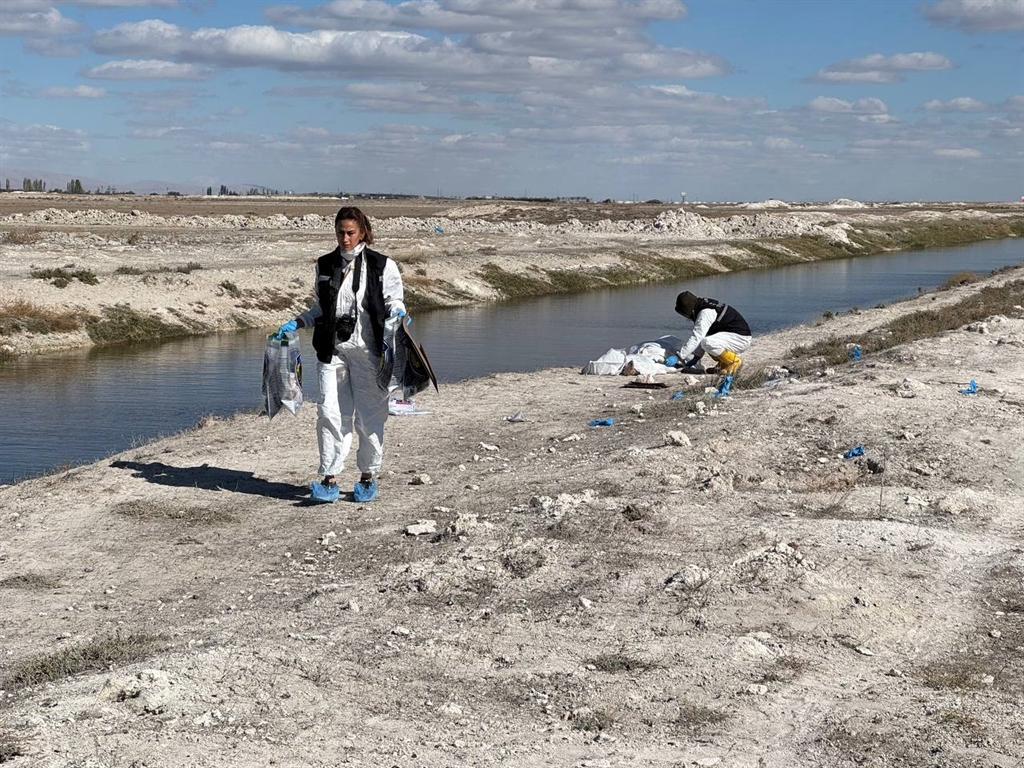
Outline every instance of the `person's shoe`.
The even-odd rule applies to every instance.
[[[373,501],[377,495],[377,485],[375,479],[371,478],[364,480],[360,480],[355,483],[353,491],[353,498],[355,502],[362,503]]]
[[[318,481],[311,482],[311,498],[318,501],[325,502],[334,502],[340,499],[340,491],[336,483],[325,483]]]
[[[738,373],[743,364],[740,356],[729,350],[725,350],[718,358],[719,361],[718,372],[723,375],[735,377]]]

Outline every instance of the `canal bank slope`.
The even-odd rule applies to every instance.
[[[949,245],[1024,234],[1024,209],[1019,205],[978,204],[886,205],[843,200],[817,205],[782,203],[666,205],[660,204],[378,201],[358,201],[374,220],[377,247],[400,263],[412,311],[658,281],[675,281],[722,272],[876,253],[881,251]],[[0,195],[0,357],[70,347],[137,341],[255,327],[272,328],[306,308],[310,300],[315,257],[331,248],[335,200],[268,200],[205,198],[118,198]]]
[[[827,337],[883,338],[896,323],[1024,280],[1018,267],[975,283],[888,307],[855,312],[755,339],[744,374],[750,386],[718,399],[683,374],[664,377],[665,389],[623,388],[629,378],[582,376],[575,367],[470,380],[416,398],[427,414],[389,420],[387,465],[378,502],[309,506],[302,496],[316,463],[313,408],[305,404],[297,417],[210,419],[191,432],[151,443],[92,465],[0,489],[0,689],[0,752],[13,767],[82,765],[539,766],[1012,766],[1024,759],[1019,735],[1024,727],[1024,486],[1024,309],[1012,294],[1005,310],[958,328],[830,367],[795,350]]]

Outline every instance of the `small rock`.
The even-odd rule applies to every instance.
[[[989,636],[996,639],[1001,638],[1002,635],[1000,630],[996,629],[994,629],[989,632]]]
[[[589,610],[593,608],[593,602],[585,597],[579,597],[579,605],[584,609]]]
[[[752,695],[763,695],[767,694],[768,690],[768,686],[761,684],[749,684],[744,690],[745,693]]]
[[[329,546],[332,542],[338,535],[333,531],[330,532],[323,534],[319,542],[321,546]]]
[[[357,601],[350,599],[344,604],[343,609],[349,610],[353,612],[353,613],[357,613],[361,611],[361,605]]]
[[[668,431],[664,436],[665,444],[668,445],[686,447],[691,445],[691,440],[683,431]]]
[[[721,758],[717,757],[708,757],[704,758],[700,758],[693,761],[693,764],[702,768],[709,768],[717,765],[721,762]]]
[[[486,451],[496,451],[500,450],[499,446],[482,442],[479,445],[480,448]]]
[[[402,637],[410,637],[412,633],[409,629],[403,626],[397,626],[391,630],[391,634]]]
[[[873,656],[874,652],[864,646],[858,646],[854,649],[862,655],[867,656]]]
[[[410,485],[428,485],[432,484],[432,480],[428,474],[423,473],[423,474],[414,475],[409,482]]]
[[[990,686],[994,684],[994,676],[989,674],[981,675],[980,683],[985,686]]]
[[[437,521],[432,519],[421,519],[415,523],[407,525],[405,529],[406,535],[415,536],[437,533]]]

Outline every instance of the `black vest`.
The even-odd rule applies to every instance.
[[[336,346],[337,300],[343,276],[344,264],[339,248],[318,258],[317,263],[317,300],[323,314],[314,321],[312,344],[319,360],[325,363],[330,363]],[[366,266],[366,283],[362,306],[367,312],[370,319],[376,349],[370,351],[380,355],[384,331],[384,323],[388,314],[383,295],[383,274],[388,257],[367,247],[356,258],[354,269],[360,269],[364,262]]]
[[[715,299],[699,298],[696,304],[695,317],[702,311],[706,309],[711,309],[715,311],[717,317],[707,332],[708,336],[722,332],[728,332],[750,337],[751,332],[747,323],[740,313],[730,306]]]

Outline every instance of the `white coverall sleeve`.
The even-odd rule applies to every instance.
[[[316,319],[322,316],[323,312],[318,301],[306,312],[300,314],[297,319],[301,321],[302,327],[311,327]],[[314,296],[319,296],[318,287],[319,273],[314,265]]]
[[[717,313],[712,309],[704,309],[698,314],[691,334],[685,345],[678,351],[678,356],[681,361],[687,360],[699,347],[702,340],[706,337],[707,333],[717,318]]]
[[[383,296],[389,315],[393,316],[398,311],[405,311],[403,282],[396,262],[389,258],[386,263],[383,275]]]

